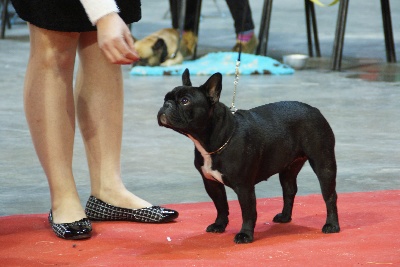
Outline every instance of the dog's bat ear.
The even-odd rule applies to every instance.
[[[210,99],[211,103],[214,104],[218,102],[220,97],[220,94],[222,90],[222,77],[221,73],[215,73],[210,77],[202,87],[205,89],[206,96]]]
[[[192,83],[191,83],[189,70],[186,68],[182,75],[182,82],[184,86],[192,86]]]
[[[167,46],[165,42],[162,38],[158,38],[157,40],[152,47],[152,48],[154,55],[159,55],[160,59],[159,59],[161,64],[162,63],[166,61],[167,59],[168,54],[168,50]]]
[[[161,38],[158,38],[156,42],[153,44],[152,49],[154,51],[162,50],[163,48],[163,47],[167,46],[165,45],[165,41]]]

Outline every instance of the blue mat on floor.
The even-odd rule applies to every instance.
[[[153,67],[147,66],[136,66],[132,68],[130,73],[131,75],[142,76],[181,75],[187,67],[192,75],[210,75],[219,72],[224,75],[235,75],[235,69],[238,53],[236,52],[217,52],[215,53],[210,53],[198,59],[190,61],[184,61],[181,65],[177,65],[166,67],[157,66]],[[293,74],[294,70],[290,67],[274,59],[263,56],[242,53],[241,58],[241,62],[239,70],[241,75],[258,75],[269,74],[276,75]]]

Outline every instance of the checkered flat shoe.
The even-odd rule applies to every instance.
[[[179,213],[176,211],[157,206],[148,207],[139,209],[132,209],[116,207],[102,201],[93,196],[90,196],[88,202],[87,202],[85,211],[87,216],[90,220],[105,221],[127,221],[149,223],[162,223],[169,222],[173,220],[179,216]]]
[[[73,240],[90,238],[92,229],[91,222],[86,218],[81,219],[81,220],[70,223],[62,223],[58,224],[53,222],[53,217],[51,209],[48,218],[50,224],[54,233],[59,237],[65,239],[69,239]]]

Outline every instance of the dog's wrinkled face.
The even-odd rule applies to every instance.
[[[222,77],[221,74],[217,73],[210,77],[206,83],[199,87],[192,87],[190,79],[189,71],[186,69],[182,76],[183,86],[177,87],[165,95],[164,103],[157,115],[159,125],[169,128],[186,135],[204,131],[212,112],[211,111],[214,104],[218,102],[221,90]]]
[[[141,40],[135,42],[134,46],[140,58],[140,60],[135,63],[134,66],[157,66],[166,61],[168,57],[168,49],[166,44],[163,39],[154,37],[153,38],[149,38]]]
[[[140,40],[135,40],[134,47],[140,58],[141,59],[132,66],[163,66],[165,67],[179,64],[183,62],[184,58],[194,54],[197,42],[197,37],[192,31],[186,31],[180,36],[177,29],[169,28],[164,28],[147,36]],[[178,44],[180,45],[178,50]]]

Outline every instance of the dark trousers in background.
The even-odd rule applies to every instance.
[[[250,6],[248,0],[226,0],[229,9],[232,17],[234,21],[234,25],[236,34],[245,31],[254,30],[254,25]],[[192,31],[197,32],[198,25],[196,25],[196,9],[198,5],[201,9],[201,0],[186,0],[186,10],[184,28],[185,31]],[[179,27],[179,4],[180,0],[169,0],[172,20],[172,27],[178,29]],[[200,15],[200,11],[199,9],[198,15]]]

